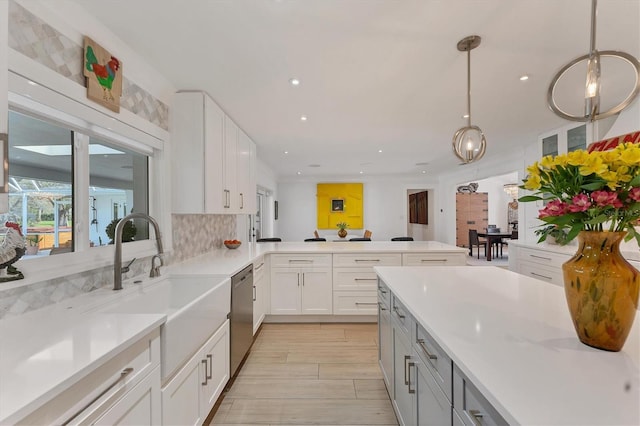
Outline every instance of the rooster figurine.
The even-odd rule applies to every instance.
[[[98,60],[91,46],[88,46],[86,50],[86,69],[89,71],[94,73],[99,83],[103,90],[103,99],[106,100],[114,101],[114,97],[111,91],[113,82],[116,77],[116,74],[120,67],[120,63],[118,59],[112,56],[110,61],[105,65],[98,64]]]
[[[15,268],[12,264],[19,260],[26,252],[26,244],[19,225],[14,222],[6,222],[5,226],[7,229],[4,240],[0,245],[0,269],[7,268],[7,276],[0,276],[0,282],[12,281],[24,278],[23,274]]]

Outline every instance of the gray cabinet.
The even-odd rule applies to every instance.
[[[453,375],[454,401],[454,414],[462,424],[470,426],[485,425],[489,426],[498,425],[506,425],[508,424],[485,398],[472,382],[454,365]]]
[[[416,416],[418,425],[431,425],[435,426],[450,425],[452,421],[452,410],[451,403],[438,384],[434,377],[416,352],[414,358],[415,377],[410,369],[409,374],[410,381],[415,380],[416,398]]]
[[[379,300],[378,305],[378,335],[379,349],[378,358],[380,367],[383,375],[383,379],[388,390],[391,398],[393,400],[392,386],[393,382],[393,349],[392,340],[393,338],[390,311],[389,296],[389,290],[381,281],[378,285]]]
[[[412,362],[412,353],[410,341],[408,335],[399,324],[396,317],[399,315],[398,314],[392,315],[393,351],[394,365],[393,394],[394,396],[392,402],[400,425],[416,425],[416,409],[415,384],[410,381],[409,372]]]

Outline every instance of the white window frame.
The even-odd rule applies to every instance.
[[[163,141],[151,135],[55,91],[32,82],[28,79],[9,70],[9,110],[21,113],[37,118],[43,118],[75,131],[74,144],[74,252],[21,260],[15,265],[24,275],[25,279],[2,284],[5,290],[113,265],[115,253],[115,246],[89,247],[89,171],[88,142],[90,135],[141,153],[149,157],[149,186],[148,190],[149,202],[149,214],[159,221],[163,238],[170,232],[167,214],[163,214],[162,205],[167,201],[155,196],[154,188],[162,187],[161,182],[157,182],[155,177],[160,176],[164,161]],[[123,245],[123,261],[150,256],[156,253],[155,235],[151,231],[149,240],[131,242]],[[171,238],[165,244],[165,251],[171,248]]]

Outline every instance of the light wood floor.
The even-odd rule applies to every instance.
[[[262,329],[234,383],[224,397],[212,421],[214,425],[398,425],[377,362],[377,324],[263,324]]]

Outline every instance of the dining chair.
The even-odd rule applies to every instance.
[[[320,238],[319,234],[317,230],[314,230],[314,237],[316,238]]]
[[[255,241],[259,243],[262,242],[280,242],[282,241],[281,238],[275,237],[271,237],[273,238],[260,238]]]
[[[394,237],[390,239],[392,240],[390,241],[414,241],[413,237]]]
[[[481,245],[484,249],[485,257],[487,252],[487,241],[479,238],[477,230],[473,229],[469,229],[469,255],[472,256],[473,247],[477,245],[478,249],[477,256],[479,260],[480,252]]]
[[[305,242],[322,242],[326,241],[326,238],[323,238],[320,237],[316,238],[308,238],[303,241]]]
[[[365,230],[363,237],[363,238],[370,239],[372,235],[372,232],[369,230]]]

